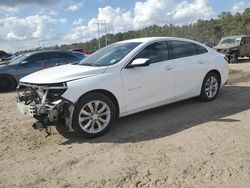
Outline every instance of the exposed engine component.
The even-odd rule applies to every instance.
[[[69,111],[68,107],[73,105],[68,104],[69,102],[61,98],[61,96],[67,89],[67,84],[63,83],[48,85],[36,85],[30,84],[20,83],[20,87],[21,86],[25,88],[25,90],[18,93],[17,101],[17,105],[20,111],[24,114],[29,115],[33,117],[38,121],[33,124],[34,128],[38,130],[46,129],[46,133],[50,134],[48,131],[48,126],[54,125],[59,122],[61,123],[66,121],[66,118],[68,123],[68,118],[64,115],[70,116],[73,109]]]

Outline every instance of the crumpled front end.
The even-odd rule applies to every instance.
[[[237,45],[218,45],[214,47],[213,47],[216,51],[226,55],[230,54],[235,51],[239,49],[241,47]]]
[[[51,125],[66,124],[71,131],[71,121],[74,108],[74,105],[65,99],[61,97],[63,93],[68,89],[66,83],[48,84],[39,84],[19,83],[19,90],[17,98],[17,106],[20,112],[26,115],[33,117],[38,121],[32,126],[36,129],[40,130],[44,128],[47,130],[47,127]],[[25,90],[21,89],[20,88],[24,88]]]

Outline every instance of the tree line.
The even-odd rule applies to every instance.
[[[209,20],[202,20],[200,19],[194,23],[184,25],[180,25],[166,24],[162,26],[154,25],[135,31],[129,31],[121,33],[111,34],[107,34],[108,45],[109,44],[123,40],[144,37],[158,36],[179,37],[187,38],[202,42],[208,41],[216,43],[223,37],[233,35],[250,35],[250,8],[246,8],[244,12],[240,13],[233,14],[230,12],[222,12],[217,18],[213,18]],[[59,45],[44,48],[42,49],[38,48],[30,50],[26,50],[19,53],[41,50],[50,50],[54,49],[61,50],[67,50],[75,48],[82,48],[87,51],[98,50],[98,39],[93,39],[86,42]],[[105,36],[102,36],[100,39],[101,47],[105,46]]]

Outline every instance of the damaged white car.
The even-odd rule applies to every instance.
[[[98,51],[78,64],[65,65],[40,71],[27,76],[21,79],[19,86],[26,88],[20,92],[17,98],[17,106],[22,113],[34,117],[38,121],[34,124],[34,128],[39,129],[46,128],[51,125],[64,124],[71,131],[75,131],[76,133],[89,138],[97,137],[105,133],[111,126],[117,118],[159,106],[193,97],[199,96],[203,101],[211,101],[215,99],[220,89],[226,82],[228,78],[228,64],[223,55],[197,42],[190,40],[177,38],[159,37],[152,38],[143,38],[124,41],[112,44]]]

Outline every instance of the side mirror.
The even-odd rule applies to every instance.
[[[125,68],[129,68],[140,67],[149,66],[150,64],[150,60],[145,58],[139,58],[134,60],[133,59],[132,63],[131,63]]]
[[[23,61],[19,64],[24,65],[25,65],[30,62],[27,61]]]

